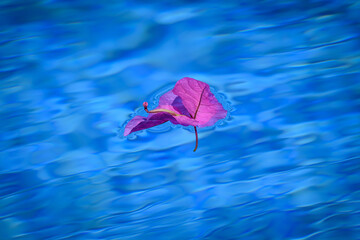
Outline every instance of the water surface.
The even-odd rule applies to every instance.
[[[360,239],[360,137],[360,37],[360,1],[157,1],[151,4],[147,1],[19,1],[2,0],[0,4],[0,57],[1,101],[0,118],[0,239],[120,239],[125,240],[250,239]],[[119,136],[124,123],[136,114],[147,115],[142,109],[142,101],[149,101],[152,109],[161,92],[174,86],[175,82],[186,76],[209,83],[229,112],[227,118],[216,126],[199,130],[199,149],[194,153],[195,136],[191,129],[166,124],[125,137]]]

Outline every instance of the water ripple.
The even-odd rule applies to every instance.
[[[244,1],[240,2],[182,1],[149,3],[145,1],[114,1],[107,3],[95,3],[87,1],[4,1],[0,3],[2,29],[0,33],[0,121],[0,239],[126,239],[130,240],[221,239],[360,239],[360,176],[360,139],[360,100],[359,1]],[[207,82],[229,113],[226,119],[211,127],[199,129],[199,147],[196,153],[192,152],[195,137],[192,129],[167,123],[123,138],[122,131],[127,121],[135,115],[147,115],[142,108],[142,101],[148,101],[151,109],[157,105],[160,96],[173,87],[176,80],[187,76]]]

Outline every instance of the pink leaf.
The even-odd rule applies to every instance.
[[[142,116],[136,116],[128,122],[128,123],[125,128],[124,135],[125,136],[126,136],[133,132],[138,131],[156,126],[161,124],[164,123],[172,118],[171,114],[165,113],[159,113],[157,114],[150,114],[147,118]]]
[[[159,125],[168,121],[172,122],[174,124],[180,124],[184,126],[190,125],[194,126],[196,137],[196,146],[194,151],[196,151],[198,144],[197,126],[204,127],[214,125],[217,121],[226,117],[227,112],[217,100],[211,91],[209,85],[205,83],[192,78],[185,77],[177,82],[173,90],[168,91],[160,97],[158,107],[150,111],[147,108],[149,103],[145,102],[143,104],[145,111],[149,113],[149,117],[136,116],[125,126],[124,137],[133,132]]]
[[[199,122],[199,127],[203,127],[210,126],[214,125],[217,121],[226,117],[227,112],[211,92],[208,84],[191,78],[185,77],[177,82],[173,90],[174,94],[178,95],[182,100],[183,104],[190,114],[195,119]]]

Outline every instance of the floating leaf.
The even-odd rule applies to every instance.
[[[143,104],[145,111],[149,113],[149,117],[136,116],[125,126],[124,137],[133,132],[159,125],[168,121],[174,124],[179,124],[185,126],[194,126],[196,138],[196,145],[194,151],[196,151],[198,144],[198,140],[197,127],[213,126],[217,121],[226,117],[227,112],[219,102],[211,91],[209,85],[205,83],[192,78],[185,77],[177,82],[174,88],[164,94],[160,97],[158,107],[150,111],[148,109],[148,103],[144,102]]]

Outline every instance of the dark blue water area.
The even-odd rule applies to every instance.
[[[186,1],[66,0],[1,0],[0,8],[0,239],[32,240],[47,239],[193,240],[197,239],[246,240],[290,239],[299,240],[360,239],[360,1],[352,0]],[[195,136],[193,128],[168,123],[123,137],[124,124],[136,115],[148,116],[141,106],[144,101],[149,101],[149,109],[153,109],[162,93],[174,87],[176,81],[184,77],[192,77],[207,83],[228,112],[228,116],[211,127],[199,128],[199,148],[194,154]]]

